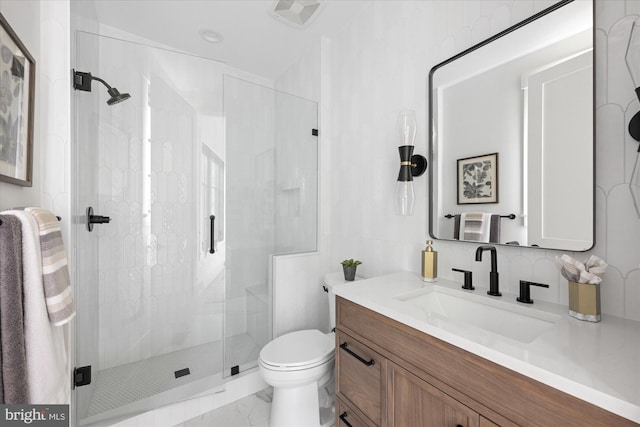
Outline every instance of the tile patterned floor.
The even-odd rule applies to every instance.
[[[269,388],[262,391],[192,419],[175,427],[268,427],[270,414],[271,405],[272,389]]]
[[[180,388],[188,387],[184,393],[193,393],[188,388],[192,381],[210,377],[219,376],[220,385],[224,380],[220,371],[223,365],[223,342],[218,341],[197,346],[96,372],[95,386],[86,416],[83,420],[89,422],[95,422],[133,412],[152,409],[160,405],[168,404],[187,397],[179,392]],[[226,338],[226,360],[236,362],[243,371],[256,363],[260,348],[248,333]],[[187,367],[190,371],[190,375],[178,378],[174,377],[176,371]],[[176,392],[176,394],[166,395],[169,390]],[[231,362],[224,362],[229,366]]]

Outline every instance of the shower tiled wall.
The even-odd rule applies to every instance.
[[[102,346],[100,366],[105,368],[174,351],[220,338],[213,328],[211,336],[196,337],[190,325],[198,322],[192,317],[199,307],[193,271],[197,254],[195,243],[197,174],[194,151],[196,111],[162,78],[150,72],[148,81],[129,88],[136,95],[130,104],[123,103],[115,107],[101,106],[100,117],[111,117],[110,121],[99,121],[98,189],[100,214],[114,216],[113,224],[96,227],[99,238],[100,266],[100,334]],[[123,73],[110,73],[105,71],[102,75],[128,83],[134,82]],[[141,51],[131,55],[147,59]],[[135,63],[136,59],[131,57],[123,60]],[[146,91],[135,90],[146,85]]]
[[[318,177],[318,138],[312,134],[312,129],[318,128],[318,106],[315,102],[289,95],[279,93],[276,97],[275,107],[276,111],[276,139],[278,143],[276,151],[276,165],[278,165],[275,185],[276,215],[276,253],[294,253],[314,251],[317,246],[318,203],[317,199]]]
[[[414,180],[417,198],[413,217],[397,217],[393,211],[393,191],[398,167],[395,122],[398,112],[404,108],[415,109],[418,119],[416,153],[427,153],[427,77],[430,67],[556,2],[550,1],[480,1],[402,1],[374,2],[361,13],[342,34],[330,40],[329,71],[322,76],[323,84],[330,84],[330,116],[326,120],[332,131],[325,141],[331,148],[330,164],[323,165],[322,174],[330,174],[331,243],[328,270],[345,257],[362,259],[361,273],[371,276],[402,270],[420,272],[420,253],[428,236],[427,221],[427,177]],[[596,246],[587,253],[569,253],[582,260],[594,253],[610,263],[602,288],[603,312],[640,321],[640,220],[633,207],[628,185],[637,147],[625,131],[629,118],[640,108],[624,63],[624,54],[632,21],[640,15],[640,1],[595,0],[596,130]],[[498,261],[502,289],[516,294],[519,279],[548,283],[550,288],[537,291],[535,298],[568,304],[567,285],[558,272],[553,259],[563,251],[500,247]],[[487,286],[488,266],[472,261],[476,245],[436,241],[434,246],[440,253],[439,271],[442,277],[457,280],[451,273],[452,266],[473,270],[477,287]]]

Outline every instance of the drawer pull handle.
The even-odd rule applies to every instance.
[[[353,427],[346,419],[347,416],[347,412],[343,412],[339,417],[342,422],[348,427]]]
[[[342,344],[339,346],[349,354],[367,366],[375,365],[375,361],[372,359],[368,361],[364,359],[360,356],[349,349],[347,348],[347,344],[346,342]]]

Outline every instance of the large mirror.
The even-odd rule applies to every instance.
[[[470,241],[576,251],[586,251],[594,245],[594,196],[593,5],[591,0],[563,1],[483,42],[433,67],[429,74],[430,174],[430,207],[429,228],[431,236],[437,239]]]

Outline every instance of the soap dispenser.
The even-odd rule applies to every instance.
[[[430,240],[426,242],[428,246],[422,252],[422,273],[423,281],[428,282],[437,282],[437,251],[434,251],[432,245],[432,241]]]

